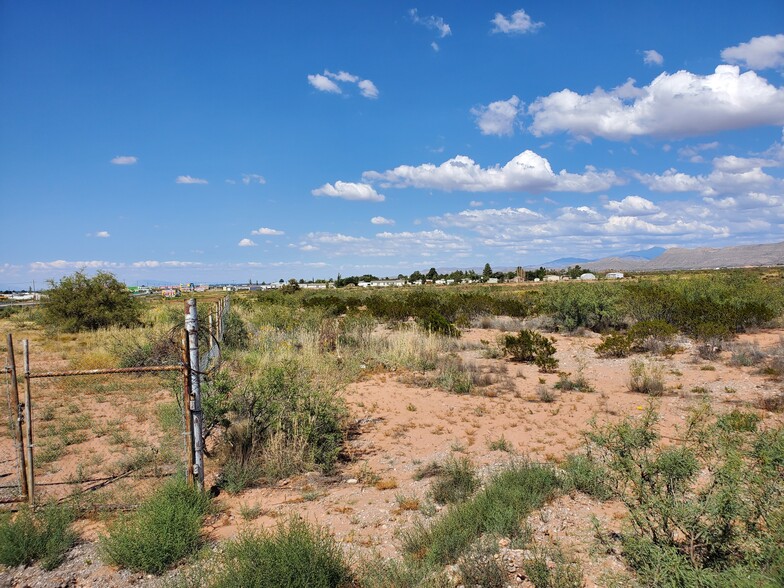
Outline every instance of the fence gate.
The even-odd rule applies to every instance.
[[[9,414],[9,426],[13,442],[13,456],[0,464],[15,464],[15,484],[0,484],[0,491],[16,490],[16,496],[0,496],[0,504],[27,502],[33,507],[36,502],[36,492],[33,418],[32,381],[37,379],[165,372],[181,372],[183,395],[181,401],[183,412],[187,481],[204,490],[204,480],[201,395],[201,383],[208,370],[218,366],[221,358],[220,349],[226,327],[226,319],[230,306],[228,296],[219,300],[208,315],[208,348],[202,356],[199,352],[199,329],[196,300],[191,298],[185,302],[184,328],[180,333],[180,362],[176,364],[121,368],[40,372],[30,371],[30,345],[28,339],[23,339],[23,370],[21,379],[16,363],[13,334],[7,334],[8,353],[4,370],[7,376],[7,395]],[[73,482],[53,482],[48,485],[92,483],[85,492],[102,487],[131,473],[127,472],[118,476]],[[19,383],[20,378],[24,385],[23,397],[20,397]],[[13,473],[2,473],[0,477],[1,482]]]

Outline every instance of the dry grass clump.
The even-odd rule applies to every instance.
[[[755,341],[754,343],[735,343],[730,346],[731,357],[728,363],[733,366],[743,366],[745,367],[758,365],[766,359],[767,355],[758,345]]]
[[[629,367],[630,375],[628,386],[630,391],[637,392],[653,396],[659,396],[663,394],[665,389],[662,366],[642,361],[632,360]]]

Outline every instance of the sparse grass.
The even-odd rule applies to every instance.
[[[645,394],[652,396],[659,396],[663,394],[665,389],[661,365],[649,363],[639,360],[632,360],[629,367],[630,377],[628,384],[629,391]]]
[[[559,380],[554,387],[563,392],[568,391],[593,392],[593,388],[587,380],[580,369],[573,378],[570,374],[563,372],[559,373]]]
[[[257,504],[252,504],[242,503],[239,508],[239,512],[241,517],[246,521],[250,521],[254,520],[260,516],[264,511],[261,505]]]
[[[502,566],[500,560],[495,557],[498,552],[498,544],[491,538],[482,538],[473,544],[460,559],[458,567],[462,584],[468,586],[480,586],[484,588],[506,588],[508,581],[506,570]]]
[[[69,528],[74,518],[74,513],[66,507],[55,505],[47,505],[34,512],[24,506],[16,515],[6,514],[0,515],[0,564],[8,566],[28,565],[35,561],[40,561],[41,567],[46,570],[54,569],[60,564],[66,553],[76,541],[76,534]]]
[[[573,489],[605,501],[612,496],[612,490],[607,483],[607,473],[604,466],[584,455],[571,454],[567,457],[563,467],[565,474],[565,485],[567,489]]]
[[[767,355],[762,351],[757,343],[737,343],[730,346],[731,356],[728,364],[735,366],[742,366],[746,367],[759,365],[766,359]]]
[[[377,481],[374,485],[377,490],[386,490],[395,489],[399,486],[396,478],[390,477],[392,478],[383,478]]]
[[[519,537],[523,532],[522,521],[525,516],[548,500],[559,487],[560,483],[555,473],[550,467],[522,462],[510,466],[493,477],[482,491],[471,499],[450,508],[444,515],[427,527],[420,523],[405,533],[403,539],[404,549],[411,558],[433,566],[443,565],[456,560],[484,533],[493,533],[509,538]]]
[[[488,448],[493,451],[501,451],[509,453],[513,453],[514,449],[510,441],[508,441],[502,434],[499,438],[493,439],[488,440]]]
[[[110,525],[108,535],[102,537],[100,545],[103,556],[110,563],[136,571],[159,574],[188,555],[196,552],[201,542],[201,525],[209,505],[209,497],[186,485],[183,479],[175,478],[168,481],[154,494],[142,504],[136,512],[128,516],[121,516],[114,524]]]
[[[428,463],[420,466],[414,471],[413,478],[416,482],[425,478],[437,476],[442,472],[443,468],[441,464],[435,461],[432,461]]]
[[[763,410],[770,412],[779,413],[784,411],[784,391],[770,396],[764,396],[757,401],[757,407]]]
[[[535,390],[537,397],[541,402],[546,403],[553,403],[556,399],[556,395],[553,390],[543,383],[538,383]]]
[[[576,561],[569,561],[559,547],[555,546],[548,548],[537,547],[533,552],[533,557],[524,561],[524,570],[527,577],[535,588],[580,588],[585,584],[581,567]]]

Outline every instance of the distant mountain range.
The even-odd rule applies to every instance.
[[[647,271],[709,269],[723,267],[750,267],[784,265],[784,242],[770,244],[748,245],[719,248],[698,248],[694,249],[680,248],[665,249],[658,247],[593,260],[573,258],[562,258],[540,265],[554,269],[576,264],[584,265],[595,271]]]

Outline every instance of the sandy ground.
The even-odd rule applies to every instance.
[[[508,359],[488,359],[476,348],[458,352],[463,360],[474,364],[495,383],[467,396],[416,386],[417,374],[380,373],[348,386],[343,393],[360,432],[350,440],[348,450],[355,461],[342,465],[332,477],[312,473],[281,481],[277,486],[247,490],[238,496],[219,495],[221,513],[209,519],[206,531],[212,540],[227,539],[247,528],[269,528],[292,514],[326,527],[357,559],[375,552],[389,558],[400,554],[400,533],[426,510],[431,479],[414,480],[417,467],[453,454],[468,456],[485,476],[512,459],[557,462],[583,446],[583,434],[590,422],[603,423],[642,413],[650,399],[627,390],[630,360],[639,359],[661,364],[668,391],[654,401],[661,415],[661,431],[666,438],[676,438],[690,409],[707,397],[717,412],[753,406],[761,397],[781,393],[783,384],[760,375],[755,367],[728,366],[728,352],[713,362],[699,359],[691,343],[683,341],[683,350],[670,357],[639,355],[622,359],[599,359],[593,349],[601,340],[596,334],[581,336],[555,336],[559,369],[574,375],[581,371],[595,390],[591,392],[557,392],[554,402],[540,402],[536,389],[544,385],[550,390],[558,380],[558,374],[540,374],[535,366],[511,363]],[[539,542],[556,542],[582,563],[587,586],[606,585],[608,575],[624,574],[621,560],[596,546],[592,521],[594,515],[607,529],[620,529],[623,512],[617,503],[601,503],[578,494],[559,498],[529,519]],[[126,413],[121,429],[130,428],[133,437],[160,447],[162,442],[149,418],[158,403],[170,402],[170,394],[160,389],[137,419],[122,402],[104,403],[80,399],[95,420],[116,418],[116,410]],[[119,575],[91,560],[84,573],[74,572],[74,583],[30,583],[22,570],[0,573],[0,585],[144,585],[158,581],[141,576]],[[78,446],[53,465],[42,481],[72,475],[83,455]],[[740,336],[737,342],[757,342],[763,349],[780,343],[784,330],[769,330]],[[495,341],[500,332],[473,328],[462,335],[465,342]],[[103,527],[99,520],[82,525],[85,541],[94,540]],[[83,449],[103,457],[101,439],[85,442]],[[9,437],[0,440],[0,455],[14,456]],[[767,421],[781,423],[782,415],[755,410]],[[508,451],[490,450],[489,444],[504,440]],[[259,513],[254,519],[247,514],[255,508]],[[93,549],[88,542],[79,549]]]

